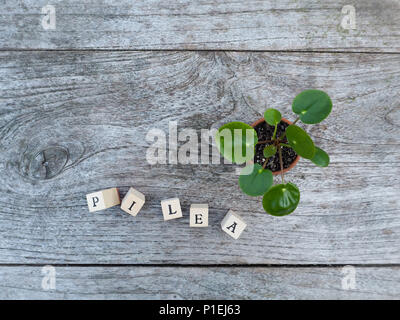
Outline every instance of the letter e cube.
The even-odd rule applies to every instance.
[[[190,227],[208,227],[208,204],[191,204],[190,209]]]

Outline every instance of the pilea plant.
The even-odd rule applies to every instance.
[[[216,145],[223,157],[233,163],[240,164],[246,163],[239,176],[239,187],[246,194],[250,196],[263,196],[262,202],[264,210],[268,213],[275,216],[283,216],[292,213],[297,207],[300,200],[300,192],[296,184],[284,181],[284,162],[282,149],[287,154],[293,154],[309,160],[318,166],[323,167],[328,166],[330,160],[327,153],[314,145],[313,139],[300,127],[295,124],[299,121],[305,124],[317,124],[324,120],[330,113],[332,109],[332,102],[330,98],[325,92],[318,90],[306,90],[297,95],[293,101],[292,110],[298,116],[292,123],[282,118],[281,113],[275,109],[267,109],[264,114],[264,119],[262,123],[268,130],[268,124],[272,134],[271,139],[259,141],[259,135],[253,127],[243,122],[231,122],[220,127],[216,135]],[[275,162],[279,164],[279,171],[273,172],[281,175],[281,184],[273,186],[273,173],[266,165]],[[255,150],[258,146],[263,146],[261,159],[262,165],[256,161]]]

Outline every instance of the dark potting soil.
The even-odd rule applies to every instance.
[[[271,140],[274,132],[274,127],[269,125],[264,121],[253,128],[256,130],[258,137],[258,141]],[[285,169],[289,167],[296,159],[297,155],[293,149],[285,147],[282,147],[282,152],[283,168]],[[255,152],[254,162],[259,164],[262,166],[266,160],[263,154],[264,147],[272,143],[267,143],[265,144],[260,144],[256,145]],[[280,171],[279,151],[274,156],[269,158],[266,168],[273,172]],[[289,125],[282,121],[278,124],[277,137],[281,136]],[[286,137],[285,137],[282,142],[288,144]]]

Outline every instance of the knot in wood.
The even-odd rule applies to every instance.
[[[33,179],[43,180],[50,179],[60,174],[68,161],[69,157],[68,149],[60,146],[51,146],[37,152],[32,158],[29,164],[29,174]]]

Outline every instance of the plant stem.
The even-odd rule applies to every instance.
[[[257,142],[257,146],[259,144],[264,144],[273,142],[270,140],[263,140],[265,141],[261,141]]]
[[[283,166],[282,153],[280,145],[279,148],[279,158],[280,162],[281,174],[282,184],[284,184],[284,177],[283,170]]]
[[[284,143],[280,143],[280,145],[288,148],[293,148],[289,145]]]
[[[272,139],[274,141],[276,138],[276,136],[278,124],[276,124],[275,127]]]
[[[266,166],[270,157],[266,158],[262,168],[265,169]]]
[[[279,138],[279,140],[282,140],[286,135],[286,129],[285,131]],[[299,116],[292,124],[293,125],[295,125],[298,121],[300,118]]]

